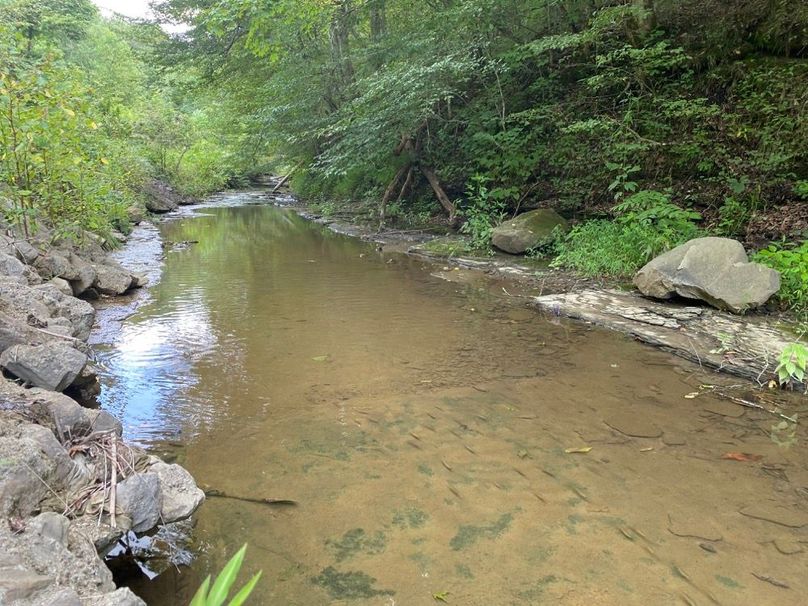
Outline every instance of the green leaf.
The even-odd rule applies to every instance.
[[[242,564],[247,546],[246,543],[229,561],[218,576],[209,594],[206,606],[221,606],[224,602],[230,589],[235,581]]]
[[[206,606],[208,589],[210,585],[211,578],[209,574],[208,576],[204,581],[195,594],[189,606]]]
[[[240,606],[247,599],[254,589],[262,574],[262,570],[257,573],[251,579],[234,597],[229,603],[229,606]]]

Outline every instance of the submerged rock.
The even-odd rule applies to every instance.
[[[52,343],[35,346],[19,344],[9,348],[0,355],[0,366],[18,378],[37,387],[41,387],[50,390],[60,392],[70,386],[81,373],[88,361],[87,355],[65,344]]]
[[[549,209],[539,209],[524,213],[495,227],[492,232],[492,243],[496,248],[512,254],[521,254],[530,249],[549,243],[552,237],[554,230],[559,229],[565,232],[569,230],[569,226],[566,220],[553,210]]]
[[[780,274],[774,270],[757,263],[750,263],[741,243],[728,238],[706,237],[692,240],[657,257],[644,266],[635,276],[634,283],[644,295],[660,299],[668,299],[678,295],[686,298],[702,300],[717,308],[738,313],[763,305],[780,288]]]

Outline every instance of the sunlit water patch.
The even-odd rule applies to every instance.
[[[807,590],[804,572],[808,550],[808,479],[800,429],[788,448],[771,440],[773,417],[704,395],[687,399],[705,379],[698,369],[618,335],[540,315],[525,306],[525,301],[478,280],[447,281],[444,269],[334,234],[289,212],[267,206],[261,193],[226,194],[200,210],[159,226],[164,241],[193,243],[166,250],[161,279],[134,314],[101,340],[100,359],[105,370],[103,404],[124,419],[127,437],[184,464],[201,484],[233,498],[211,497],[198,513],[192,539],[197,560],[131,586],[153,605],[186,603],[202,578],[248,541],[247,572],[265,571],[252,603],[285,605],[348,604],[365,605],[494,604],[802,604]],[[273,507],[255,500],[290,499],[298,506]],[[753,454],[748,463],[725,458],[731,451]]]

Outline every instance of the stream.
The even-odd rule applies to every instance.
[[[240,584],[259,569],[264,573],[249,603],[284,606],[339,604],[364,605],[687,604],[803,604],[808,593],[808,475],[802,427],[778,427],[779,419],[716,397],[699,385],[727,380],[626,337],[585,325],[542,315],[500,284],[330,232],[254,192],[222,194],[216,201],[134,234],[141,253],[121,252],[124,264],[149,271],[156,283],[129,306],[102,307],[94,342],[103,371],[102,405],[124,422],[126,438],[189,469],[199,484],[242,499],[210,497],[192,520],[154,538],[171,556],[159,575],[133,575],[126,583],[152,606],[186,604],[209,571],[217,572],[245,542],[249,545]],[[273,506],[248,500],[293,499],[298,505]],[[162,256],[156,230],[166,244]]]

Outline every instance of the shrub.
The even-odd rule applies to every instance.
[[[490,251],[491,231],[504,218],[504,203],[492,196],[488,186],[489,179],[479,174],[473,176],[467,188],[467,197],[466,202],[460,210],[466,221],[459,230],[470,237],[470,245],[473,250]]]
[[[692,222],[701,217],[698,213],[680,208],[671,203],[667,195],[653,191],[643,191],[628,197],[613,209],[617,216],[616,221],[600,220],[590,221],[574,227],[568,235],[556,245],[557,256],[552,265],[571,268],[585,275],[627,276],[633,273],[655,256],[699,235],[699,228]]]
[[[780,272],[781,278],[781,286],[777,296],[781,302],[790,309],[801,316],[808,316],[808,242],[804,241],[799,245],[790,248],[773,244],[753,255],[753,260],[768,266]]]
[[[787,385],[793,381],[800,385],[804,385],[808,360],[808,348],[804,345],[800,343],[793,343],[786,346],[781,353],[778,358],[779,365],[777,366],[778,380],[781,386]]]

